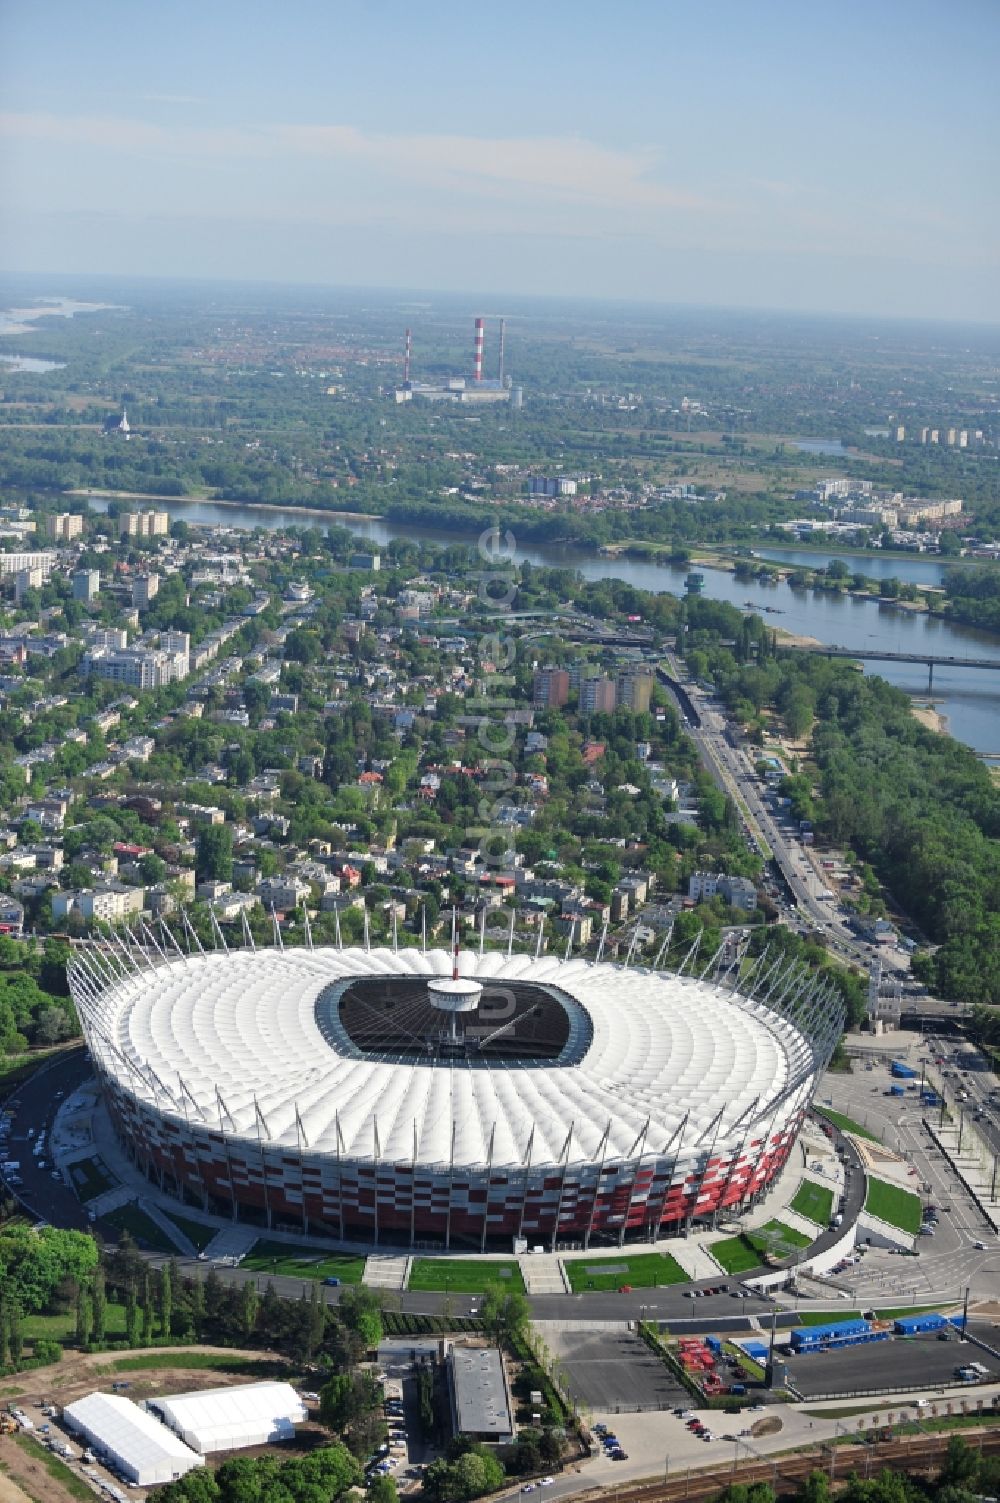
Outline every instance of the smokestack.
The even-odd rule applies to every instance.
[[[499,331],[499,381],[501,386],[503,385],[504,375],[504,355],[505,333],[505,320],[501,317]]]
[[[403,380],[404,386],[409,384],[410,380],[411,354],[412,350],[411,331],[408,327],[405,332],[405,346],[404,361]]]
[[[473,378],[476,383],[480,383],[483,379],[484,329],[484,320],[480,317],[475,320],[474,369]]]

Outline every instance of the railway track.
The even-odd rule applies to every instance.
[[[772,1483],[779,1494],[793,1491],[812,1471],[821,1470],[830,1473],[832,1461],[833,1477],[845,1479],[852,1472],[877,1474],[886,1465],[907,1472],[930,1470],[940,1464],[952,1434],[962,1434],[986,1454],[1000,1453],[1000,1431],[988,1428],[989,1419],[984,1415],[984,1430],[948,1431],[932,1436],[919,1435],[865,1445],[822,1445],[806,1451],[774,1456],[773,1461],[761,1460],[693,1472],[689,1470],[665,1481],[613,1488],[614,1503],[694,1503],[713,1498],[733,1481],[748,1485],[758,1481]]]

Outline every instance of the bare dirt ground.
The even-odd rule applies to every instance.
[[[0,1474],[0,1503],[30,1503],[29,1495],[11,1477]],[[6,1464],[6,1453],[4,1453],[3,1464]]]
[[[196,1348],[155,1348],[95,1354],[69,1354],[58,1364],[23,1374],[18,1388],[16,1376],[2,1391],[3,1398],[15,1398],[28,1407],[52,1403],[62,1406],[114,1380],[128,1382],[130,1398],[144,1398],[164,1389],[180,1391],[179,1379],[183,1377],[184,1389],[191,1390],[257,1381],[260,1374],[253,1370],[227,1372],[195,1366],[185,1367],[184,1358],[191,1351],[221,1358],[241,1358],[254,1363],[284,1363],[279,1354],[257,1350],[204,1346]],[[153,1356],[156,1362],[147,1370],[137,1367],[120,1373],[115,1371],[115,1363],[124,1359],[131,1362],[145,1355]],[[166,1355],[176,1356],[176,1365],[164,1366],[157,1364]]]
[[[0,1390],[0,1402],[17,1401],[39,1424],[41,1407],[49,1403],[64,1406],[89,1393],[117,1381],[128,1383],[127,1396],[136,1402],[160,1393],[176,1393],[259,1381],[261,1373],[259,1364],[287,1366],[280,1354],[257,1350],[206,1346],[195,1348],[154,1348],[96,1354],[68,1354],[60,1363],[12,1377]],[[76,1503],[72,1494],[10,1435],[0,1437],[0,1503]],[[222,1358],[244,1358],[255,1365],[230,1372],[201,1367],[185,1367],[185,1359],[191,1352]],[[325,1433],[316,1426],[301,1426],[291,1450],[303,1451],[322,1443]],[[167,1355],[177,1359],[168,1366],[151,1365],[116,1373],[115,1364],[124,1358],[131,1361],[148,1356],[159,1362]],[[227,1458],[222,1453],[212,1458],[214,1465]],[[263,1447],[259,1455],[274,1448]],[[145,1495],[140,1491],[134,1495],[140,1499]]]

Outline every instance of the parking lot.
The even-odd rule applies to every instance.
[[[596,1413],[612,1413],[620,1409],[666,1409],[688,1405],[691,1397],[639,1338],[624,1329],[600,1329],[549,1330],[543,1327],[545,1338],[563,1374],[566,1387],[576,1402]]]
[[[992,1377],[1000,1379],[1000,1361],[970,1342],[962,1342],[956,1336],[944,1342],[931,1336],[890,1340],[832,1351],[789,1356],[788,1376],[795,1389],[807,1400],[852,1392],[914,1387],[929,1388],[955,1384],[955,1367],[976,1360],[988,1368]],[[960,1384],[953,1392],[965,1391]]]

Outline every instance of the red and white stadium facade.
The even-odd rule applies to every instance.
[[[79,948],[69,966],[69,981],[111,1118],[126,1152],[158,1186],[208,1211],[266,1227],[364,1243],[478,1249],[510,1247],[513,1238],[550,1248],[654,1239],[751,1204],[783,1168],[842,1024],[842,1008],[828,984],[780,961],[719,961],[700,976],[574,959],[463,952],[345,948],[184,951],[163,924],[157,936],[144,927]]]

